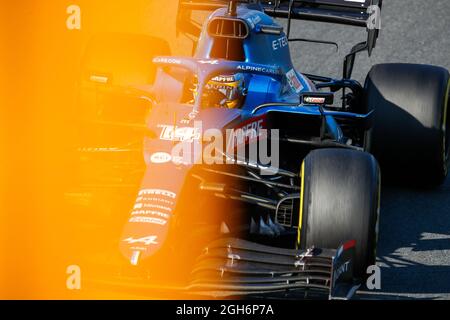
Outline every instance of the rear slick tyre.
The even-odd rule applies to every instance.
[[[434,187],[443,183],[448,174],[450,133],[448,104],[450,87],[450,79],[449,72],[444,68],[426,65],[402,64],[381,64],[373,67],[367,78],[365,86],[367,109],[375,111],[375,117],[371,140],[371,150],[379,162],[384,176],[390,181],[399,184],[416,184],[420,186]]]

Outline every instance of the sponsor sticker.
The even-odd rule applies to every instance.
[[[278,69],[276,69],[268,67],[264,67],[248,65],[238,65],[237,68],[238,70],[254,72],[266,73],[275,75],[279,74],[279,73]]]
[[[172,156],[170,154],[163,152],[157,152],[152,155],[150,160],[151,160],[152,163],[157,164],[162,164],[170,162],[172,160]]]
[[[199,128],[189,127],[179,127],[171,125],[159,125],[158,127],[162,128],[160,136],[161,140],[169,141],[184,142],[192,142],[201,138],[201,133]]]
[[[199,60],[198,62],[201,64],[206,64],[215,65],[219,64],[219,61],[217,60]]]
[[[129,222],[134,223],[144,223],[160,225],[162,226],[167,224],[167,221],[162,219],[150,217],[133,217],[131,218],[130,218]]]
[[[212,77],[212,81],[219,82],[224,82],[228,83],[229,82],[235,82],[236,80],[236,78],[232,75],[226,76],[220,75],[222,76],[217,76],[213,78]]]
[[[156,209],[163,210],[170,212],[173,210],[169,207],[157,204],[147,203],[136,203],[134,207],[135,210],[137,210],[145,208],[152,208]]]
[[[181,60],[175,58],[163,57],[157,57],[153,59],[153,62],[156,63],[174,64],[178,64],[176,65],[182,64]]]
[[[286,74],[287,80],[291,88],[297,93],[301,92],[304,88],[304,87],[298,77],[294,69],[292,69]]]
[[[163,196],[175,199],[176,198],[176,194],[170,191],[159,189],[144,189],[139,192],[139,196],[150,195],[156,195]]]
[[[142,207],[144,202],[152,202],[156,203],[156,202],[171,206],[175,203],[174,202],[169,200],[157,197],[145,196],[146,197],[141,196],[136,199],[136,205],[141,205],[141,209]],[[135,208],[138,209],[140,208]]]
[[[152,215],[160,217],[167,219],[169,219],[170,216],[167,214],[162,212],[151,210],[135,210],[131,212],[132,216],[139,215]]]
[[[260,16],[259,15],[256,15],[249,17],[246,19],[249,24],[250,24],[252,30],[253,29],[254,29],[257,24],[262,20]]]
[[[245,125],[240,128],[242,131],[243,136],[249,139],[249,140],[253,140],[261,136],[261,131],[264,127],[263,125],[264,123],[264,119],[259,119],[259,120],[251,122]]]
[[[304,97],[304,103],[313,104],[324,104],[326,100],[326,98],[322,97]]]
[[[228,142],[227,149],[229,151],[240,145],[251,142],[258,139],[266,137],[267,132],[268,131],[264,130],[265,124],[265,117],[259,117],[257,118],[245,123],[230,131],[228,138]]]
[[[272,47],[274,51],[276,51],[287,46],[288,46],[288,40],[286,36],[284,36],[280,38],[273,41],[272,43]]]

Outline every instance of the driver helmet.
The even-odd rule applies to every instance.
[[[245,97],[246,93],[245,84],[245,78],[243,74],[237,73],[239,74],[227,75],[223,75],[217,76],[213,78],[207,83],[206,88],[209,95],[214,97],[210,97],[210,103],[216,104],[221,107],[229,108],[230,109],[241,108],[243,104]]]

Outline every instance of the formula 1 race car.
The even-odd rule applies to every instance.
[[[364,51],[373,52],[379,33],[375,20],[382,7],[381,0],[349,1],[345,0],[237,1],[213,0],[179,0],[176,31],[190,36],[194,43],[193,57],[171,56],[169,46],[163,40],[141,35],[99,35],[92,40],[86,51],[80,84],[79,103],[84,120],[83,131],[85,144],[80,149],[81,161],[79,194],[91,195],[99,205],[90,207],[96,215],[108,204],[116,218],[103,217],[102,221],[119,221],[111,228],[113,262],[95,282],[146,291],[171,289],[219,296],[254,295],[282,292],[324,293],[331,298],[351,298],[366,275],[367,268],[376,263],[381,181],[380,168],[387,180],[399,183],[406,181],[435,187],[445,180],[449,158],[448,103],[450,84],[448,71],[436,66],[404,64],[374,65],[363,85],[351,78],[356,55]],[[357,44],[345,58],[342,79],[298,73],[291,60],[289,42],[318,41],[291,37],[292,19],[308,20],[362,27],[368,32],[367,41]],[[193,15],[208,14],[202,25],[194,22]],[[120,207],[113,204],[120,195],[130,200]],[[278,18],[287,20],[287,31],[277,22]],[[121,271],[110,277],[105,276],[110,268]],[[342,92],[342,103],[335,103],[337,94]]]

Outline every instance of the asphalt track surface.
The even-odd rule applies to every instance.
[[[399,187],[383,186],[379,244],[378,251],[378,263],[382,268],[382,290],[378,292],[362,292],[360,296],[364,298],[412,299],[450,299],[450,178],[443,186],[434,190],[424,190]],[[354,78],[362,82],[373,64],[395,62],[431,64],[450,68],[450,38],[448,34],[450,27],[450,1],[440,0],[410,0],[386,0],[384,4],[382,15],[382,28],[377,46],[370,58],[365,52],[359,55],[355,65]],[[342,60],[353,44],[364,40],[365,32],[356,28],[352,28],[308,22],[295,22],[292,31],[300,37],[336,41],[340,46],[338,54],[332,46],[309,44],[295,44],[291,47],[292,57],[298,69],[302,72],[339,77],[342,71]]]

